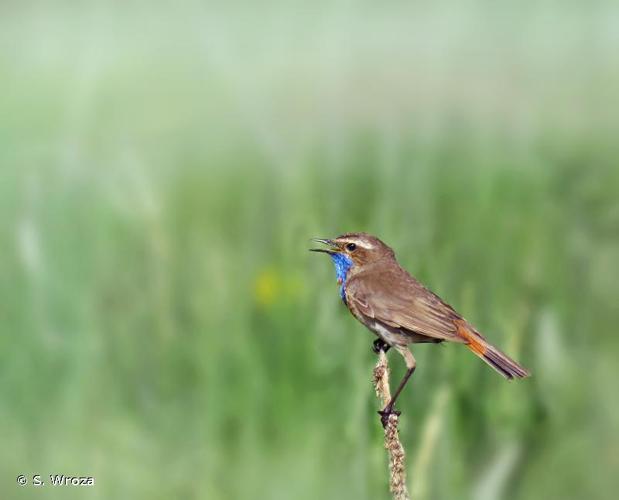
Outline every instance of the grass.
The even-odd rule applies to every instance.
[[[7,86],[0,99],[0,276],[2,332],[0,339],[0,437],[4,450],[0,471],[7,498],[39,498],[38,490],[14,484],[18,473],[95,475],[94,489],[46,489],[49,498],[358,498],[388,498],[386,464],[371,382],[371,337],[340,304],[330,262],[307,252],[309,238],[362,229],[377,234],[394,247],[403,265],[460,311],[494,342],[533,371],[531,380],[508,384],[458,345],[416,347],[418,368],[402,399],[401,438],[408,454],[410,488],[422,498],[605,499],[617,488],[619,406],[613,385],[618,375],[616,327],[619,175],[614,111],[618,100],[612,3],[584,13],[574,2],[557,13],[549,7],[522,7],[514,18],[472,3],[450,9],[399,5],[383,10],[320,4],[309,14],[292,3],[266,7],[259,23],[252,9],[193,5],[177,8],[94,4],[78,8],[59,2],[54,7],[6,5],[0,21],[0,76]],[[395,381],[403,371],[399,358],[391,357]],[[420,28],[411,36],[408,20]]]

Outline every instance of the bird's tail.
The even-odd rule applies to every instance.
[[[500,374],[507,379],[520,378],[527,378],[531,373],[498,349],[487,342],[484,337],[468,325],[462,324],[458,326],[458,335],[466,340],[466,344],[469,349],[486,363]]]

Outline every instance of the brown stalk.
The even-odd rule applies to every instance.
[[[396,414],[390,414],[384,430],[384,444],[389,456],[390,486],[390,490],[395,500],[411,500],[406,485],[405,458],[405,451],[399,439],[398,425],[400,417]],[[378,356],[378,360],[373,372],[373,382],[376,394],[380,400],[383,408],[387,405],[391,398],[391,394],[389,384],[389,368],[386,355],[384,351],[380,350]]]

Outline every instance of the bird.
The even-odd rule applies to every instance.
[[[399,411],[395,410],[395,403],[416,368],[416,361],[409,347],[410,344],[451,342],[462,344],[506,379],[527,378],[531,373],[487,341],[484,336],[452,307],[407,272],[398,262],[394,250],[375,236],[362,232],[344,234],[332,239],[314,238],[311,239],[326,246],[321,248],[311,248],[310,251],[326,253],[330,256],[335,266],[340,297],[354,317],[378,337],[373,344],[373,352],[387,351],[392,347],[403,356],[407,369],[399,385],[387,405],[378,412],[385,427],[391,414],[401,415]]]

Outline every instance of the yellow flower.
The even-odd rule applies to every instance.
[[[281,288],[281,282],[276,272],[272,269],[264,269],[257,277],[254,284],[254,296],[257,303],[262,306],[269,306],[273,304]]]

